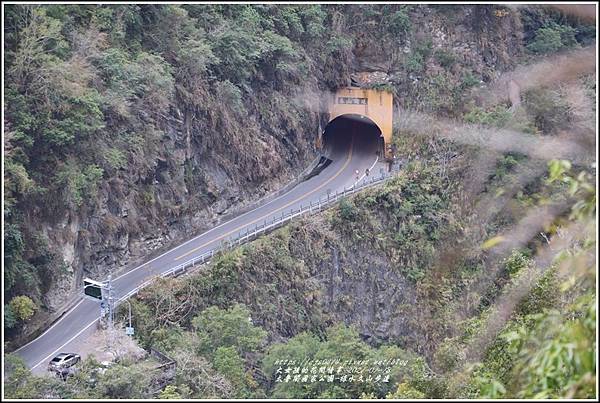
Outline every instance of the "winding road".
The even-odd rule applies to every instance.
[[[314,203],[328,191],[333,192],[351,186],[357,182],[356,170],[362,176],[367,168],[372,169],[378,163],[377,150],[377,143],[373,138],[357,129],[360,125],[343,127],[328,136],[328,157],[333,161],[318,174],[302,182],[287,192],[250,211],[240,215],[193,238],[143,264],[113,278],[112,282],[116,301],[147,280],[218,246],[220,242],[265,220],[271,219],[301,205],[306,205],[310,202]],[[59,352],[71,350],[77,340],[92,333],[99,318],[99,302],[82,298],[79,302],[36,339],[16,350],[15,353],[21,356],[34,373],[45,372],[48,361]]]

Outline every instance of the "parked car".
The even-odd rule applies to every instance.
[[[54,371],[59,372],[65,369],[72,367],[82,360],[79,354],[73,353],[59,353],[49,362],[48,367],[48,371]]]

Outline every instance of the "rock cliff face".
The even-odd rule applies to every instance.
[[[29,229],[43,233],[63,260],[67,269],[46,296],[46,302],[50,310],[56,309],[78,291],[82,277],[101,278],[126,266],[144,261],[156,251],[172,246],[213,225],[224,215],[231,213],[283,186],[296,177],[317,154],[315,147],[319,115],[302,109],[298,106],[292,106],[293,116],[274,109],[273,117],[278,123],[262,121],[258,111],[244,121],[232,120],[229,127],[223,127],[192,112],[173,111],[174,116],[183,115],[183,121],[171,116],[157,140],[156,151],[147,162],[147,170],[144,175],[127,166],[114,177],[99,188],[92,208],[79,212],[67,211],[54,223],[31,220]],[[268,104],[268,98],[254,101]],[[228,114],[225,104],[221,113]]]
[[[359,33],[355,50],[356,62],[355,71],[385,72],[390,76],[387,81],[399,87],[399,91],[419,88],[419,82],[428,77],[448,72],[450,77],[458,83],[462,75],[467,72],[479,77],[486,82],[494,78],[502,71],[515,66],[516,59],[522,52],[523,29],[517,12],[505,10],[498,10],[494,7],[457,7],[437,5],[415,7],[410,15],[414,24],[412,33],[401,41],[381,41],[369,34],[369,30]],[[409,60],[415,56],[415,50],[420,51],[422,69],[412,69]],[[440,51],[449,56],[445,60],[435,56],[436,51]]]

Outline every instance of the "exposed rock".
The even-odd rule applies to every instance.
[[[391,82],[388,74],[379,70],[374,72],[360,72],[351,74],[351,78],[361,87],[369,87],[380,84],[385,84]]]

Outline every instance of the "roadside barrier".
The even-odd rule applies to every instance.
[[[288,223],[301,216],[316,214],[330,207],[343,198],[365,189],[384,182],[388,179],[396,175],[400,170],[400,166],[394,165],[391,171],[385,172],[370,177],[366,177],[354,186],[323,195],[315,202],[311,202],[307,205],[301,205],[296,209],[292,209],[285,211],[269,220],[265,219],[262,223],[258,223],[252,227],[241,231],[220,242],[219,245],[208,251],[149,279],[116,301],[117,306],[122,301],[131,297],[147,286],[158,278],[177,277],[196,265],[208,263],[218,252],[225,251],[244,244]]]

